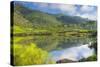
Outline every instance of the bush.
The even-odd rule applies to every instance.
[[[97,61],[97,55],[94,54],[94,55],[87,58],[82,58],[84,59],[79,60],[79,62],[90,61]]]
[[[47,58],[48,54],[47,52],[37,47],[35,44],[25,45],[24,45],[17,44],[13,46],[13,52],[14,50],[13,55],[14,59],[13,63],[14,62],[13,64],[17,66],[21,65],[19,66],[24,65],[38,64],[44,64]]]

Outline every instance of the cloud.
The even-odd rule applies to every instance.
[[[77,47],[73,47],[66,50],[65,50],[61,56],[61,59],[66,58],[76,61],[83,58],[83,57],[86,58],[92,55],[93,55],[93,50],[89,48],[87,44],[85,45],[84,45]]]
[[[56,8],[62,11],[62,12],[66,12],[75,11],[76,9],[77,8],[73,5],[70,5],[61,4],[53,6],[53,8]]]
[[[91,20],[97,20],[97,16],[92,14],[85,14],[81,15],[81,17],[90,19]]]
[[[82,14],[78,13],[78,14],[75,15],[78,16],[79,16],[83,18],[88,18],[90,20],[97,20],[97,15],[96,14],[92,14],[86,13]]]
[[[86,6],[82,6],[80,10],[82,11],[80,12],[90,12],[94,10],[94,7],[85,5]]]
[[[75,5],[69,5],[63,4],[59,4],[53,3],[55,4],[51,3],[32,3],[35,4],[39,7],[37,8],[44,8],[42,9],[46,8],[45,9],[58,10],[62,13],[66,13],[71,15],[75,13],[76,9]]]
[[[50,3],[38,3],[36,4],[40,7],[46,8],[47,7],[53,9],[58,9],[62,11],[74,11],[76,7],[74,6],[76,5],[70,5],[62,4]],[[34,3],[33,2],[33,4],[34,4]]]
[[[76,9],[75,5],[57,5],[59,6],[54,6],[57,7],[62,13],[66,13],[72,15],[76,12]]]
[[[40,6],[43,7],[50,8],[51,9],[55,9],[53,10],[57,9],[61,11],[61,13],[71,15],[83,17],[83,18],[87,18],[91,20],[97,20],[97,13],[96,15],[97,12],[94,6],[90,6],[86,5],[80,6],[80,8],[74,5],[58,4],[53,4],[45,3],[45,6],[44,3],[41,3]],[[78,9],[78,10],[77,11],[77,9]]]
[[[84,5],[86,6],[82,5],[84,6],[80,6],[80,8],[78,8],[78,12],[74,15],[79,16],[85,18],[87,18],[91,20],[97,20],[97,8],[94,6],[88,6]]]
[[[32,2],[26,3],[28,2],[24,2],[24,5],[26,5],[30,7],[29,4],[30,3],[31,5],[31,8],[42,11],[49,13],[54,13],[55,14],[59,13],[67,15],[75,16],[79,16],[85,18],[87,18],[91,20],[97,20],[97,7],[96,6],[84,5],[77,5],[65,4],[51,3],[46,3],[36,2],[32,3]]]
[[[86,58],[93,55],[94,51],[94,50],[89,48],[88,45],[89,44],[84,44],[86,45],[76,46],[78,47],[73,47],[61,50],[60,52],[60,50],[51,52],[52,58],[54,61],[60,60],[63,59],[67,59],[75,61],[77,61],[83,58]]]

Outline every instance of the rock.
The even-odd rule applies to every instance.
[[[72,60],[66,59],[63,59],[59,60],[55,63],[66,63],[77,62]]]

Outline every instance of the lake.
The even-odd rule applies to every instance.
[[[30,36],[22,37],[14,36],[14,42],[13,40],[14,44],[16,44],[27,45],[31,43],[37,44],[35,45],[42,49],[48,52],[49,54],[48,58],[47,58],[45,63],[48,63],[48,61],[52,61],[51,60],[55,62],[56,62],[62,59],[67,59],[73,61],[78,61],[83,58],[86,58],[93,55],[94,54],[94,50],[93,48],[89,48],[89,44],[90,46],[92,41],[93,42],[94,40],[95,39],[87,36],[83,37],[78,37],[74,36],[70,37],[64,36]]]

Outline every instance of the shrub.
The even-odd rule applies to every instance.
[[[13,51],[14,62],[13,60],[14,63],[13,64],[17,66],[21,65],[19,66],[24,65],[38,64],[44,64],[47,58],[48,54],[47,52],[39,48],[34,44],[26,45],[14,44],[13,49],[14,53]]]

